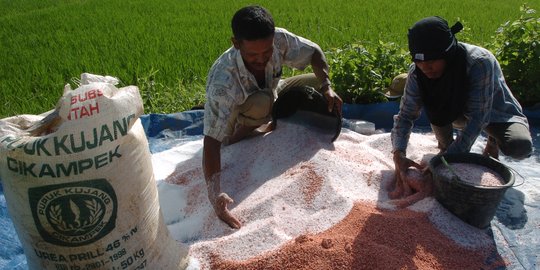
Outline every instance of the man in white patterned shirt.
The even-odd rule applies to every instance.
[[[321,91],[328,102],[328,111],[337,110],[336,114],[341,115],[342,100],[332,89],[328,75],[328,65],[322,51],[318,45],[306,39],[293,34],[284,29],[275,27],[272,16],[266,9],[258,6],[248,6],[237,11],[232,20],[233,37],[231,38],[233,45],[218,58],[211,68],[207,79],[204,124],[203,169],[207,185],[209,199],[218,217],[233,228],[241,228],[241,222],[229,212],[227,206],[234,201],[225,193],[222,193],[220,187],[221,155],[220,150],[222,145],[232,144],[246,137],[271,131],[274,127],[271,118],[272,106],[279,92],[295,86],[310,86]],[[282,65],[302,70],[309,65],[312,67],[314,73],[296,76],[281,81]]]

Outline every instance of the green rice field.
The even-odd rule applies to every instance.
[[[52,109],[61,95],[65,83],[71,83],[84,72],[118,77],[124,85],[139,85],[145,101],[145,113],[168,113],[186,110],[204,100],[204,86],[208,70],[215,59],[230,46],[230,19],[237,8],[254,3],[250,1],[202,0],[41,0],[0,0],[0,118],[22,114],[38,114]],[[417,19],[437,14],[447,19],[451,25],[459,18],[467,28],[472,42],[481,45],[487,43],[500,25],[519,16],[519,7],[527,2],[513,0],[494,0],[490,1],[474,0],[461,1],[405,0],[354,1],[330,0],[275,0],[256,2],[272,12],[277,25],[314,41],[326,50],[354,42],[374,43],[379,40],[396,43],[406,48],[406,31]],[[540,0],[528,1],[529,6],[538,11],[540,7]]]

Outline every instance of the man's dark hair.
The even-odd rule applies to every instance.
[[[231,25],[233,33],[235,39],[240,40],[255,40],[267,38],[274,34],[275,28],[273,19],[269,11],[262,7],[258,6],[247,6],[237,11],[234,15],[232,19]]]

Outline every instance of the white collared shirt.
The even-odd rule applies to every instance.
[[[276,28],[273,43],[274,48],[272,56],[265,69],[266,78],[264,88],[259,87],[255,78],[246,68],[243,61],[239,50],[232,47],[223,53],[214,63],[209,72],[206,87],[206,98],[204,118],[204,134],[213,138],[219,141],[232,134],[232,129],[228,126],[228,122],[234,109],[245,102],[250,95],[258,91],[267,91],[272,92],[275,99],[277,96],[276,89],[281,78],[283,65],[302,70],[311,63],[312,56],[318,45],[311,41],[291,33],[282,28]]]

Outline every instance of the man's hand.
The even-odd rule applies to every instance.
[[[405,178],[402,176],[401,180],[409,186],[413,193],[412,195],[397,199],[392,200],[392,203],[399,208],[404,208],[409,206],[427,197],[432,195],[433,191],[433,186],[432,175],[427,165],[424,170],[419,170],[415,168],[408,168],[405,174]]]
[[[489,136],[485,147],[483,153],[484,156],[491,157],[498,160],[499,156],[499,149],[495,138]]]
[[[241,222],[236,218],[232,215],[228,209],[228,205],[234,202],[232,198],[231,198],[225,193],[220,192],[220,173],[215,173],[207,183],[208,198],[213,207],[216,214],[219,218],[233,228],[238,229],[241,227]]]
[[[322,92],[328,103],[328,111],[333,113],[334,109],[340,118],[342,115],[342,106],[343,102],[341,98],[333,91],[329,77],[329,66],[327,62],[324,54],[320,47],[316,46],[315,50],[312,56],[311,63],[312,68],[314,73],[321,83],[320,92]]]
[[[389,193],[389,198],[393,199],[410,196],[413,192],[412,188],[406,180],[407,175],[407,171],[410,167],[414,167],[423,170],[423,166],[406,157],[405,153],[400,151],[396,151],[393,156],[393,160],[395,165],[395,187],[393,191]]]
[[[328,85],[321,88],[321,90],[328,103],[328,111],[331,112],[335,110],[339,117],[343,116],[342,115],[342,108],[343,102],[341,98],[335,93],[330,85]]]
[[[231,214],[227,207],[228,205],[233,203],[234,202],[226,193],[222,193],[215,197],[214,196],[214,200],[210,199],[211,203],[217,216],[223,221],[231,227],[237,229],[239,229],[242,225],[240,221]],[[209,197],[210,198],[210,194]]]

